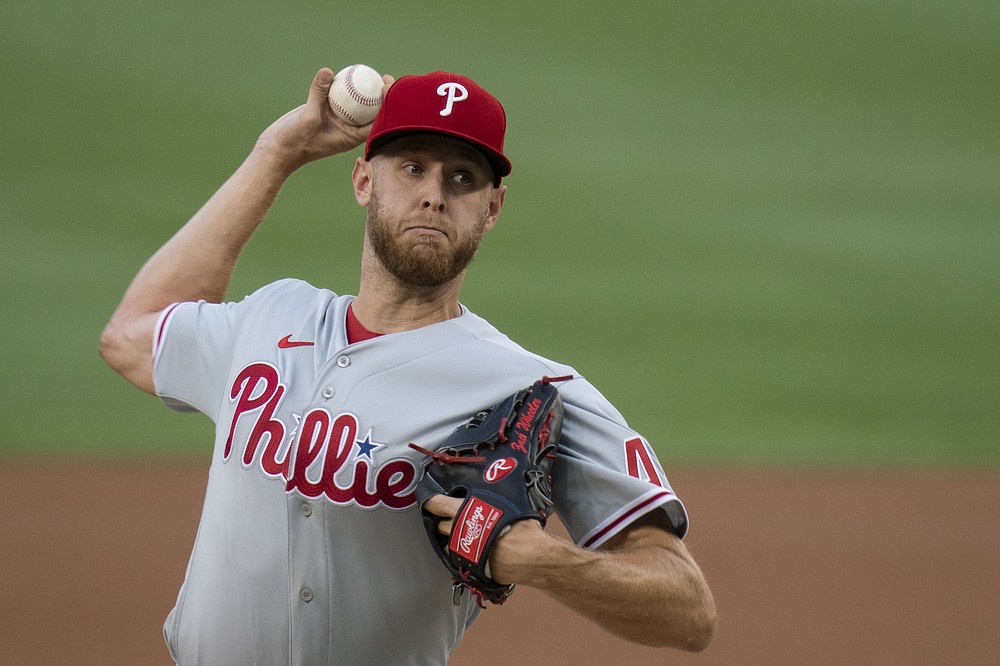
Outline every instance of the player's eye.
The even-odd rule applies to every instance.
[[[453,180],[459,185],[466,186],[471,186],[475,184],[475,178],[470,174],[466,172],[458,172],[453,176]]]
[[[403,166],[403,170],[412,175],[418,175],[423,172],[422,168],[417,164],[412,163],[408,163]]]

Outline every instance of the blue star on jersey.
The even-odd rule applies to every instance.
[[[372,433],[370,428],[363,440],[356,440],[355,443],[358,448],[355,458],[361,457],[365,457],[374,462],[373,452],[385,446],[385,444],[378,443],[372,440]]]

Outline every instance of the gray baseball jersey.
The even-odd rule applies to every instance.
[[[425,460],[407,444],[435,445],[472,415],[544,376],[576,375],[573,369],[527,352],[463,306],[462,316],[427,327],[348,344],[345,319],[352,296],[339,296],[296,280],[283,280],[264,287],[237,304],[179,303],[163,311],[153,340],[156,391],[172,408],[202,411],[215,422],[215,444],[200,524],[183,585],[163,629],[171,655],[180,664],[443,664],[479,611],[472,594],[454,604],[451,580],[427,541],[413,492]],[[662,508],[683,537],[688,519],[646,440],[629,428],[617,410],[582,377],[559,385],[566,409],[562,441],[553,475],[555,510],[578,545],[596,549],[639,516]]]

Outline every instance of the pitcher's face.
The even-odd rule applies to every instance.
[[[390,273],[402,282],[421,287],[437,287],[462,275],[475,256],[484,235],[494,224],[502,206],[505,187],[493,187],[493,171],[483,156],[466,142],[435,134],[416,134],[399,139],[384,148],[365,165],[370,174],[361,178],[359,191],[358,167],[355,171],[355,188],[360,204],[367,205],[366,240],[374,254]]]

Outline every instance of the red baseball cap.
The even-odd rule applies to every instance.
[[[373,123],[366,145],[365,158],[369,159],[379,148],[404,135],[417,132],[432,132],[446,134],[469,142],[481,152],[491,164],[495,174],[494,184],[499,185],[500,179],[511,172],[511,162],[502,154],[506,124],[505,111],[498,100],[468,77],[441,71],[422,75],[410,75],[399,78],[390,88]]]

